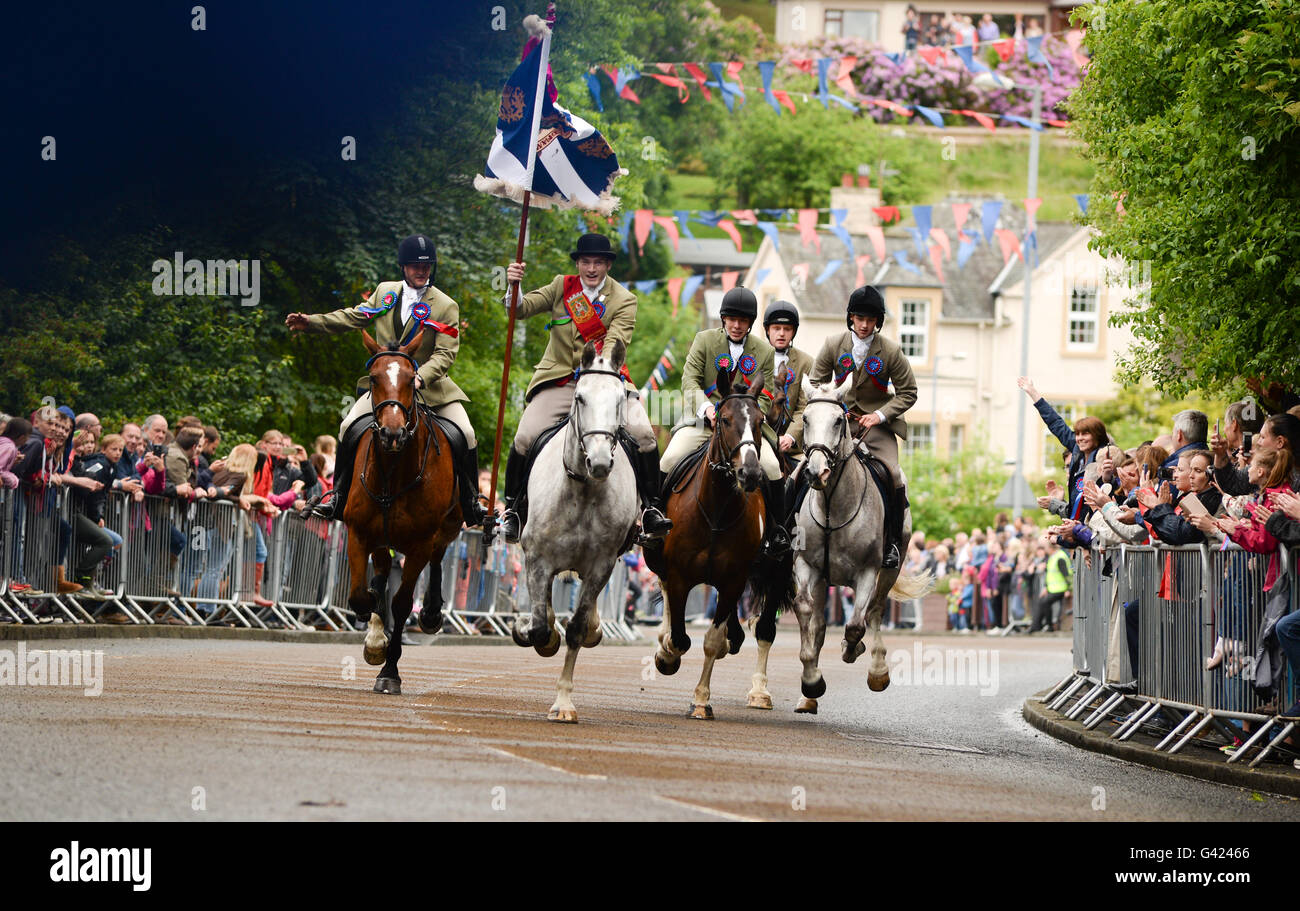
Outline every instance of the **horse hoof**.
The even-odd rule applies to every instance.
[[[423,633],[432,635],[440,631],[443,625],[443,615],[441,610],[434,611],[431,608],[421,609],[418,619],[419,627]]]
[[[857,658],[865,652],[865,642],[859,641],[851,645],[846,639],[842,643],[842,658],[845,663],[853,664]]]
[[[373,692],[380,694],[401,695],[400,679],[380,677],[376,679],[373,689]]]
[[[549,721],[560,723],[573,724],[578,723],[578,717],[575,709],[567,709],[559,710],[553,709],[548,712],[547,717]]]
[[[774,707],[770,695],[765,694],[759,695],[749,695],[746,706],[755,709],[770,710]]]
[[[683,633],[679,636],[673,633],[671,639],[674,649],[680,654],[684,654],[689,651],[691,644],[691,640],[688,634]]]
[[[688,717],[700,720],[714,720],[714,715],[710,704],[700,705],[692,704],[688,713]]]
[[[667,659],[657,652],[654,657],[654,663],[657,671],[664,676],[672,676],[680,669],[680,657],[675,657],[671,659]]]
[[[373,646],[367,643],[363,653],[365,662],[372,666],[378,666],[384,664],[386,660],[387,646],[386,642],[382,645],[377,645]]]
[[[801,682],[801,691],[804,697],[814,700],[824,695],[827,689],[824,677],[819,676],[817,680],[812,683],[807,683]]]
[[[537,653],[542,657],[547,658],[551,657],[557,653],[562,643],[562,638],[552,629],[550,640],[544,646],[534,646]]]
[[[868,675],[868,686],[874,692],[881,692],[888,688],[890,682],[890,678],[888,672],[879,675],[871,674]]]
[[[797,713],[817,714],[818,710],[818,704],[816,699],[804,697],[799,702],[794,710]]]
[[[521,647],[531,647],[532,644],[527,635],[521,634],[516,624],[511,624],[511,637],[515,644]]]

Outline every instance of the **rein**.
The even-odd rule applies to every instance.
[[[714,458],[715,450],[725,449],[718,423],[715,422],[714,430],[706,457],[710,471],[726,475],[735,485],[735,469],[730,460],[743,445],[758,445],[754,443],[741,443],[726,452],[721,460]],[[735,516],[722,525],[715,525],[712,518],[703,507],[699,496],[695,502],[697,510],[709,528],[713,537],[734,527],[746,513],[747,505],[742,494],[739,508]],[[728,400],[740,398],[748,399],[758,404],[757,397],[751,394],[732,394],[722,398],[719,407]],[[679,492],[689,479],[685,477],[674,493]],[[712,551],[712,537],[709,550]],[[713,558],[710,551],[710,563]]]
[[[842,457],[839,453],[848,437],[847,426],[848,422],[847,411],[841,401],[836,398],[819,397],[810,399],[807,404],[824,403],[836,405],[843,412],[837,424],[839,435],[835,450],[823,443],[804,444],[805,453],[810,457],[813,452],[821,451],[829,462],[833,478],[830,488],[822,491],[826,524],[817,519],[813,510],[809,508],[809,515],[814,523],[823,533],[823,567],[829,585],[830,571],[829,555],[831,534],[848,526],[856,517],[863,507],[867,490],[872,482],[869,470],[863,465],[864,477],[863,489],[856,507],[845,521],[835,526],[830,525],[832,500],[844,475],[843,467],[852,459],[852,451]]]

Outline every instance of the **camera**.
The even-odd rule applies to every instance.
[[[161,458],[165,458],[167,452],[167,448],[160,444],[149,444],[145,447],[147,452]]]
[[[1243,440],[1242,451],[1249,455],[1251,453],[1253,440],[1253,433],[1249,432],[1245,432],[1243,435]]]
[[[1166,482],[1172,482],[1173,480],[1174,470],[1172,466],[1161,466],[1157,472],[1157,477],[1159,481]]]

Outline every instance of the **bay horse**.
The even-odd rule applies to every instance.
[[[401,635],[411,611],[415,584],[427,564],[439,569],[446,549],[456,538],[462,526],[454,452],[444,431],[418,402],[414,354],[425,331],[423,327],[406,346],[393,343],[383,348],[363,329],[363,343],[372,356],[367,363],[374,424],[357,448],[353,476],[357,480],[342,517],[348,531],[348,558],[351,582],[348,602],[359,620],[367,624],[363,657],[369,665],[383,665],[373,687],[375,693],[401,695],[398,665],[402,652]],[[401,583],[391,600],[391,636],[386,632],[384,619],[386,587],[392,561],[390,548],[404,554]],[[435,610],[432,603],[421,612],[421,629],[434,633],[441,624],[441,605]],[[440,572],[435,571],[428,598],[440,598]],[[367,560],[374,562],[375,576],[367,583]]]
[[[552,722],[575,723],[579,720],[571,698],[574,668],[579,649],[595,647],[603,639],[597,601],[622,553],[627,549],[638,514],[638,495],[631,461],[616,437],[624,421],[626,396],[620,370],[625,356],[624,342],[615,340],[608,357],[597,356],[593,342],[585,344],[567,425],[542,446],[528,481],[529,518],[521,538],[533,612],[515,619],[511,638],[522,647],[533,646],[542,657],[554,656],[560,644],[552,601],[552,582],[562,572],[581,579],[579,602],[565,631],[566,654],[555,700],[547,716]]]
[[[879,488],[856,453],[857,445],[844,403],[853,387],[852,373],[838,387],[832,383],[816,388],[806,376],[803,381],[807,402],[803,413],[805,462],[802,467],[811,489],[798,512],[794,572],[798,590],[795,607],[801,630],[802,697],[795,712],[816,714],[817,698],[825,694],[826,684],[817,664],[825,635],[825,603],[828,585],[853,585],[855,596],[854,616],[846,623],[841,659],[852,664],[866,649],[863,639],[869,626],[872,638],[868,685],[872,691],[884,691],[891,680],[879,624],[888,598],[911,599],[923,597],[934,584],[930,573],[900,574],[900,569],[882,569],[885,511]],[[748,703],[751,708],[772,708],[766,673],[767,658],[775,632],[775,614],[766,606],[756,626],[758,658]],[[904,541],[910,536],[910,509],[904,519]]]
[[[755,611],[771,604],[778,607],[793,594],[792,557],[776,563],[757,559],[764,534],[765,507],[761,491],[762,473],[758,458],[763,417],[758,398],[762,391],[762,378],[753,388],[733,387],[728,371],[718,370],[717,388],[721,398],[716,410],[713,431],[703,458],[690,467],[666,495],[666,511],[673,524],[660,549],[646,548],[647,566],[659,575],[664,598],[664,618],[653,663],[664,676],[677,673],[682,655],[691,647],[684,616],[688,594],[698,584],[709,584],[717,590],[717,605],[713,622],[705,636],[703,669],[688,715],[695,719],[713,719],[710,686],[713,663],[740,650],[744,635],[735,610],[747,583],[751,584]]]

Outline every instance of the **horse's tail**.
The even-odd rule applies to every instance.
[[[889,593],[889,597],[896,600],[912,600],[922,598],[934,588],[935,578],[932,572],[926,570],[921,572],[900,573]]]
[[[749,580],[752,596],[752,616],[775,618],[777,612],[789,609],[793,606],[797,593],[794,571],[794,556],[792,552],[776,561],[760,556],[752,565]],[[769,637],[760,635],[763,639],[770,641]]]

